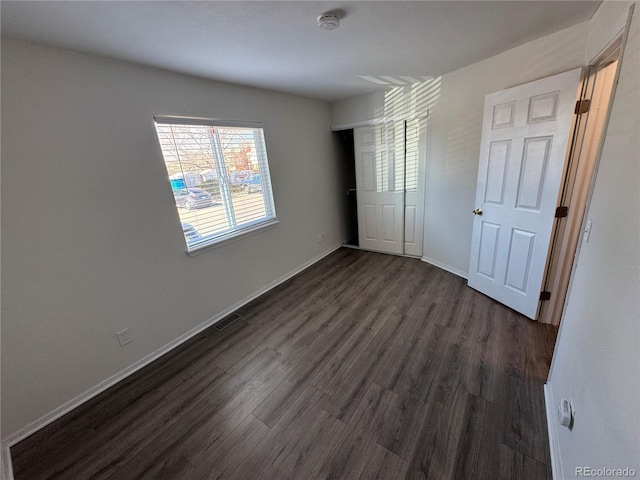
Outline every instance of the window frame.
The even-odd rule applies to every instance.
[[[206,251],[217,248],[235,241],[276,227],[280,223],[277,219],[267,151],[265,130],[262,122],[240,121],[231,121],[208,118],[161,115],[153,115],[154,126],[161,155],[166,168],[166,161],[157,125],[170,125],[206,127],[260,130],[261,140],[253,143],[259,157],[263,159],[258,162],[265,212],[265,216],[242,224],[242,226],[234,226],[224,232],[208,235],[201,240],[190,244],[183,232],[183,237],[187,248],[186,252],[191,256],[198,255]],[[224,156],[221,149],[212,147],[213,160],[224,181],[221,186],[223,201],[223,206],[229,218],[235,223],[235,212],[232,206],[232,194],[229,189],[228,171],[224,163]],[[180,216],[177,204],[175,207],[179,217],[179,224],[182,225],[183,221]],[[178,158],[181,168],[183,162]],[[215,142],[219,143],[219,138],[215,138]],[[171,188],[171,183],[168,178],[168,184]]]

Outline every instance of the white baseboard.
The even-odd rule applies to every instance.
[[[547,382],[544,386],[544,392],[547,423],[549,441],[550,455],[552,471],[552,476],[553,480],[564,480],[562,465],[560,454],[557,427],[557,418],[555,412],[554,404],[555,404],[551,385]]]
[[[422,257],[421,259],[422,261],[433,265],[444,270],[454,274],[465,279],[468,279],[468,273],[454,268],[444,264],[438,261],[431,259],[427,257]]]
[[[9,446],[3,443],[0,446],[1,449],[0,454],[0,463],[1,461],[0,476],[1,480],[14,480],[10,450]]]
[[[239,308],[284,282],[343,246],[339,244],[332,247],[327,251],[291,271],[204,322],[138,361],[62,405],[51,412],[41,417],[3,440],[3,445],[9,453],[9,448],[34,433],[121,381],[172,350],[222,319]],[[2,460],[5,469],[7,464],[11,467],[10,452],[7,457]],[[12,475],[5,480],[14,480]],[[4,447],[1,454],[5,454]]]

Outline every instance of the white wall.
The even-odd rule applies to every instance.
[[[332,128],[344,125],[352,125],[363,121],[383,118],[385,115],[385,93],[383,91],[354,97],[343,100],[331,104],[331,112]]]
[[[423,101],[429,110],[426,161],[426,189],[423,258],[463,276],[467,276],[473,220],[471,213],[474,207],[484,101],[486,94],[582,66],[588,27],[586,22],[537,40],[533,41],[435,79],[425,91],[429,98]],[[384,94],[371,94],[332,104],[331,125],[341,125],[367,120],[383,110]]]
[[[614,468],[632,467],[640,476],[640,213],[640,27],[640,3],[636,3],[634,15],[591,202],[587,215],[594,222],[589,241],[581,246],[547,384],[551,407],[555,410],[561,398],[573,398],[577,410],[574,429],[562,428],[553,416],[549,421],[562,470],[557,478],[575,478],[575,467]],[[603,4],[591,22],[585,60],[590,61],[624,24],[629,3],[625,2],[608,2]]]
[[[329,105],[298,97],[208,81],[88,55],[2,39],[2,434],[5,439],[172,341],[344,241],[339,168],[329,127]],[[169,114],[264,122],[279,227],[191,258],[187,254],[151,115]],[[120,349],[114,333],[128,327],[135,341]],[[316,243],[319,232],[327,234],[324,243]]]

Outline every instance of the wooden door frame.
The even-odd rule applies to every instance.
[[[585,216],[591,196],[604,141],[620,71],[628,27],[624,31],[617,35],[601,52],[597,54],[584,71],[579,92],[579,100],[587,99],[591,101],[590,109],[588,115],[574,115],[573,136],[567,158],[564,182],[558,204],[569,208],[567,218],[556,218],[542,290],[551,292],[550,300],[539,303],[537,321],[558,326],[563,314],[573,269],[587,220]],[[612,78],[601,77],[598,84],[598,75],[614,62],[618,62]],[[599,138],[591,138],[594,134]]]

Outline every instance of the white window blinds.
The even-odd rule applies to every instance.
[[[217,122],[212,120],[170,117],[155,117],[156,128],[188,251],[194,251],[255,229],[262,225],[274,222],[276,218],[263,131],[259,124],[228,122]]]

